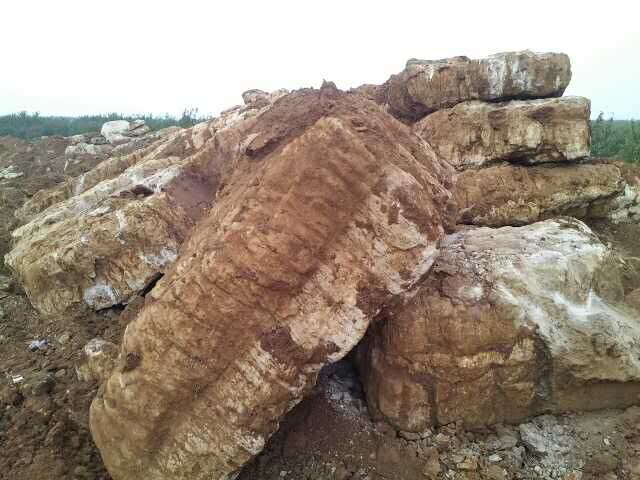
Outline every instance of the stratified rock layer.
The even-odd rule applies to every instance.
[[[640,391],[640,312],[624,302],[620,274],[611,253],[583,223],[573,219],[542,221],[525,227],[482,228],[463,231],[447,237],[429,276],[416,295],[405,306],[390,310],[381,317],[360,351],[360,360],[369,407],[374,416],[386,420],[400,430],[421,431],[432,425],[459,422],[471,426],[507,421],[518,421],[539,412],[621,407],[637,402]]]
[[[529,167],[513,165],[506,163],[476,170],[467,170],[459,174],[453,192],[459,208],[458,223],[498,227],[508,225],[517,226],[560,215],[569,215],[582,219],[594,217],[596,206],[608,205],[620,196],[625,189],[625,183],[618,165],[611,163],[583,164],[565,164],[534,166]],[[614,211],[608,207],[607,212]]]
[[[250,127],[260,108],[249,106],[232,109],[219,118],[167,136],[164,140],[128,155],[111,158],[90,171],[53,189],[40,192],[16,213],[25,224],[13,232],[13,248],[5,257],[6,264],[15,272],[31,302],[42,314],[49,315],[73,312],[87,307],[97,310],[128,302],[134,295],[142,291],[177,258],[179,248],[193,225],[214,202],[217,188],[224,177],[231,172],[237,155],[244,147],[238,142],[247,140],[241,133]],[[267,101],[261,108],[268,109],[271,104]]]
[[[388,104],[390,113],[400,118],[415,121],[434,111],[450,107],[467,100],[482,100],[489,101],[554,97],[560,97],[571,80],[571,71],[569,58],[566,54],[552,53],[536,53],[529,51],[499,53],[483,59],[473,60],[466,57],[456,57],[440,60],[409,60],[404,71],[391,77],[380,92],[374,94],[380,102]]]
[[[272,108],[260,115],[251,130],[244,133],[241,143],[246,146],[211,212],[199,223],[182,249],[178,260],[147,297],[147,304],[125,333],[118,366],[90,408],[93,437],[114,480],[135,478],[208,480],[232,478],[242,465],[261,450],[285,412],[294,406],[314,383],[320,367],[347,354],[363,336],[371,319],[383,306],[406,293],[431,267],[445,223],[449,223],[447,183],[451,168],[441,163],[427,145],[373,103],[357,95],[344,94],[328,84],[319,91],[300,91],[281,98]]]
[[[498,161],[506,161],[532,164],[546,162],[574,161],[590,155],[590,101],[581,97],[563,97],[559,98],[495,103],[475,101],[461,103],[450,109],[441,110],[426,117],[415,125],[415,131],[425,139],[443,157],[458,169],[481,166]]]

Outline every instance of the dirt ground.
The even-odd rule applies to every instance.
[[[539,416],[522,425],[498,425],[475,431],[465,431],[461,426],[448,425],[420,435],[399,433],[384,424],[374,424],[368,415],[356,369],[349,358],[324,369],[313,394],[290,412],[262,454],[242,470],[238,480],[315,480],[534,479],[578,480],[583,479],[640,480],[640,407],[575,414]],[[109,479],[88,430],[88,408],[97,388],[96,384],[78,381],[75,369],[81,350],[90,339],[98,337],[118,344],[130,311],[114,309],[75,318],[42,319],[36,312],[0,262],[0,479],[14,480],[49,479]],[[35,167],[22,177],[0,183],[0,256],[7,252],[13,210],[42,186],[50,186],[64,178],[62,158],[65,144],[60,139],[32,146],[21,144],[22,154],[9,157],[0,138],[0,170],[12,163],[20,171]],[[640,280],[640,225],[591,225],[601,238],[625,258],[624,269],[631,286]],[[93,166],[89,161],[75,166],[74,175]]]

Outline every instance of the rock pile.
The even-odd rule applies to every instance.
[[[85,349],[80,376],[104,381],[91,409],[91,430],[113,479],[232,479],[263,448],[285,414],[309,392],[323,366],[341,359],[355,348],[370,415],[402,432],[403,439],[422,441],[431,427],[451,424],[476,427],[499,422],[517,422],[540,413],[627,406],[638,402],[640,391],[640,266],[601,240],[589,228],[599,222],[637,222],[640,211],[639,170],[613,162],[590,160],[589,100],[562,96],[572,74],[566,54],[502,53],[485,59],[410,60],[405,70],[381,86],[363,86],[345,94],[328,81],[318,90],[244,92],[245,104],[188,130],[173,132],[132,153],[113,156],[85,174],[35,196],[16,213],[22,225],[13,232],[13,250],[4,257],[35,307],[46,316],[123,306],[142,296],[140,311],[126,329],[117,359],[114,346],[97,340]],[[145,125],[116,122],[103,128],[104,145],[113,151],[135,141]],[[489,467],[472,452],[452,462],[466,472]],[[429,450],[430,476],[439,475],[438,452]],[[520,437],[536,449],[535,430],[521,427]],[[79,139],[74,148],[99,143]]]

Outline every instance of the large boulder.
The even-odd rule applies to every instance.
[[[452,168],[439,160],[427,144],[368,99],[340,92],[328,83],[320,90],[302,90],[283,97],[255,120],[255,124],[238,139],[243,148],[211,211],[193,230],[174,264],[146,298],[146,305],[126,330],[118,365],[91,405],[91,432],[113,479],[119,480],[137,478],[207,480],[232,479],[246,462],[261,450],[284,414],[296,404],[314,383],[321,367],[346,355],[362,339],[371,319],[384,305],[402,298],[431,267],[445,226],[453,220],[447,188]]]
[[[506,161],[532,164],[546,162],[574,161],[590,155],[590,101],[581,97],[563,97],[558,98],[497,103],[474,101],[461,103],[452,108],[437,111],[415,124],[415,131],[431,144],[436,151],[458,169],[481,166],[498,161]]]
[[[117,145],[129,141],[127,134],[130,129],[130,122],[126,120],[118,120],[114,121],[111,121],[104,123],[101,129],[101,134],[111,145]]]
[[[458,103],[469,100],[481,100],[490,101],[555,97],[561,96],[571,80],[570,60],[566,54],[554,53],[536,53],[528,51],[499,53],[483,59],[473,60],[466,57],[456,57],[439,60],[409,60],[404,71],[391,77],[386,83],[382,101],[387,104],[391,113],[400,118],[415,121],[430,113],[440,109],[451,107]]]
[[[459,207],[458,223],[498,227],[510,225],[517,226],[560,215],[569,215],[583,219],[595,217],[596,204],[602,212],[613,212],[611,204],[629,188],[622,177],[619,165],[612,163],[540,165],[527,167],[505,163],[476,170],[466,170],[458,175],[453,193]]]
[[[246,106],[213,120],[170,135],[146,148],[126,156],[110,158],[91,171],[50,190],[41,192],[17,212],[23,225],[12,232],[13,248],[5,257],[5,262],[16,274],[32,304],[44,315],[71,313],[88,308],[98,310],[129,302],[132,297],[144,290],[177,258],[178,250],[193,225],[213,203],[218,185],[231,169],[237,152],[242,149],[240,132],[250,127],[252,119],[261,110]]]
[[[374,417],[386,420],[401,430],[419,432],[433,425],[460,422],[468,426],[520,421],[537,413],[627,406],[637,402],[640,388],[640,311],[626,304],[616,259],[585,224],[573,219],[556,219],[521,227],[483,228],[465,230],[447,237],[443,242],[441,252],[428,277],[415,296],[404,306],[391,309],[381,316],[361,349],[359,358],[369,407]]]

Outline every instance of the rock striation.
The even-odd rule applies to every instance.
[[[343,93],[328,83],[320,91],[304,90],[284,96],[260,116],[238,140],[245,147],[211,210],[192,231],[177,260],[148,296],[144,307],[125,332],[119,363],[91,406],[91,426],[94,439],[112,476],[117,479],[139,476],[158,479],[233,479],[241,467],[262,449],[283,415],[297,403],[314,383],[321,367],[346,355],[362,339],[370,320],[385,304],[402,298],[429,269],[437,253],[438,242],[450,221],[448,184],[452,169],[406,127],[360,96]]]
[[[571,80],[570,61],[568,55],[553,53],[536,53],[527,51],[499,53],[483,59],[472,60],[467,57],[456,57],[439,60],[422,60],[412,59],[408,61],[405,69],[400,74],[392,76],[383,87],[378,95],[379,100],[388,106],[390,113],[408,121],[415,121],[430,113],[468,100],[499,101],[515,99],[529,99],[561,96]]]
[[[601,210],[603,215],[613,215],[616,209],[610,202],[620,202],[620,210],[624,209],[622,200],[613,200],[624,198],[624,191],[632,191],[624,179],[619,166],[613,163],[601,162],[585,164],[567,164],[532,166],[530,167],[505,163],[476,170],[466,170],[458,175],[454,191],[459,210],[458,222],[462,224],[497,227],[510,225],[515,226],[524,225],[560,215],[568,215],[581,219],[595,218]],[[628,199],[631,203],[635,197],[631,194]]]
[[[516,421],[544,412],[630,406],[637,402],[640,391],[640,311],[625,302],[620,273],[613,255],[583,223],[572,219],[556,219],[521,227],[481,228],[462,231],[446,237],[433,269],[415,297],[402,307],[383,316],[361,349],[361,363],[369,408],[375,417],[387,420],[399,430],[422,431],[431,426],[459,422],[469,426]]]
[[[590,156],[590,101],[580,97],[562,97],[549,99],[489,103],[477,101],[463,102],[450,109],[444,109],[429,115],[415,125],[415,131],[429,142],[441,156],[458,169],[483,166],[500,161],[519,163],[532,163],[574,161]]]

